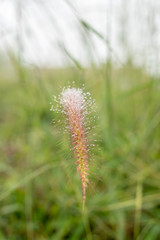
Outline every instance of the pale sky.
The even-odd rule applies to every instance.
[[[9,49],[15,50],[16,54],[19,47],[17,39],[20,39],[21,53],[21,57],[23,62],[30,65],[59,66],[70,63],[70,61],[60,46],[64,45],[68,52],[83,65],[88,64],[93,61],[96,63],[104,62],[109,55],[110,51],[102,39],[92,33],[84,34],[84,30],[77,19],[80,18],[94,27],[109,43],[113,59],[116,63],[123,62],[128,54],[132,56],[136,64],[145,64],[152,73],[160,63],[160,58],[159,54],[160,48],[160,0],[78,0],[0,0],[0,51],[4,53]],[[19,6],[21,6],[21,16],[19,16]]]

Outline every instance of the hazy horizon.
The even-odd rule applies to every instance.
[[[0,45],[0,54],[7,53],[8,49],[14,51],[21,59],[22,63],[29,65],[48,66],[55,66],[60,67],[72,62],[64,53],[64,49],[81,64],[85,66],[91,63],[100,64],[104,62],[111,57],[113,62],[120,64],[126,61],[130,57],[136,65],[144,65],[149,72],[159,72],[158,68],[160,61],[159,53],[160,45],[160,34],[159,30],[160,16],[158,12],[160,8],[160,2],[156,1],[146,0],[139,1],[131,0],[130,1],[122,0],[107,1],[101,0],[76,1],[54,0],[54,2],[50,0],[32,1],[34,0],[22,1],[0,0],[1,5],[0,12],[0,32],[1,36]],[[92,31],[87,31],[78,20],[82,20],[91,26],[107,40],[107,43]]]

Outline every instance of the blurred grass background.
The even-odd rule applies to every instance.
[[[117,239],[156,240],[160,239],[160,152],[159,144],[160,140],[160,91],[159,75],[152,75],[147,72],[144,66],[136,67],[131,58],[118,67],[112,62],[112,57],[98,67],[93,64],[89,67],[82,67],[80,62],[73,57],[61,42],[61,47],[64,54],[71,59],[73,66],[59,68],[35,67],[30,68],[22,64],[21,60],[17,58],[9,51],[9,63],[1,64],[0,79],[0,121],[1,125],[0,144],[1,155],[0,172],[0,240],[20,240],[24,239],[49,240],[59,240],[63,239],[76,240],[107,240]],[[49,112],[52,95],[57,95],[62,87],[74,81],[80,88],[84,83],[86,90],[90,91],[96,101],[98,118],[96,125],[96,131],[98,144],[93,150],[93,157],[94,172],[91,186],[88,189],[85,213],[82,213],[82,201],[80,181],[75,171],[74,160],[70,152],[70,147],[62,130],[58,129],[51,121],[57,117],[55,112]],[[89,31],[94,32],[99,38],[104,39],[93,27],[81,20],[82,26]]]

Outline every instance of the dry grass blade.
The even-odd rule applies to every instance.
[[[113,211],[123,209],[132,208],[136,207],[137,203],[137,198],[133,199],[132,199],[125,201],[120,202],[116,203],[107,205],[109,206],[103,207],[99,207],[95,208],[96,210],[101,211]],[[142,202],[142,207],[147,205],[148,204],[153,204],[151,203],[155,204],[155,202],[160,200],[160,193],[158,194],[154,194],[148,195],[143,197]]]

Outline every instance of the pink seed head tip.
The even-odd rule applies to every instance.
[[[61,94],[60,104],[61,103],[65,109],[70,108],[71,108],[76,111],[81,111],[83,109],[85,101],[82,90],[80,89],[72,88],[68,88],[64,90],[63,90]]]

